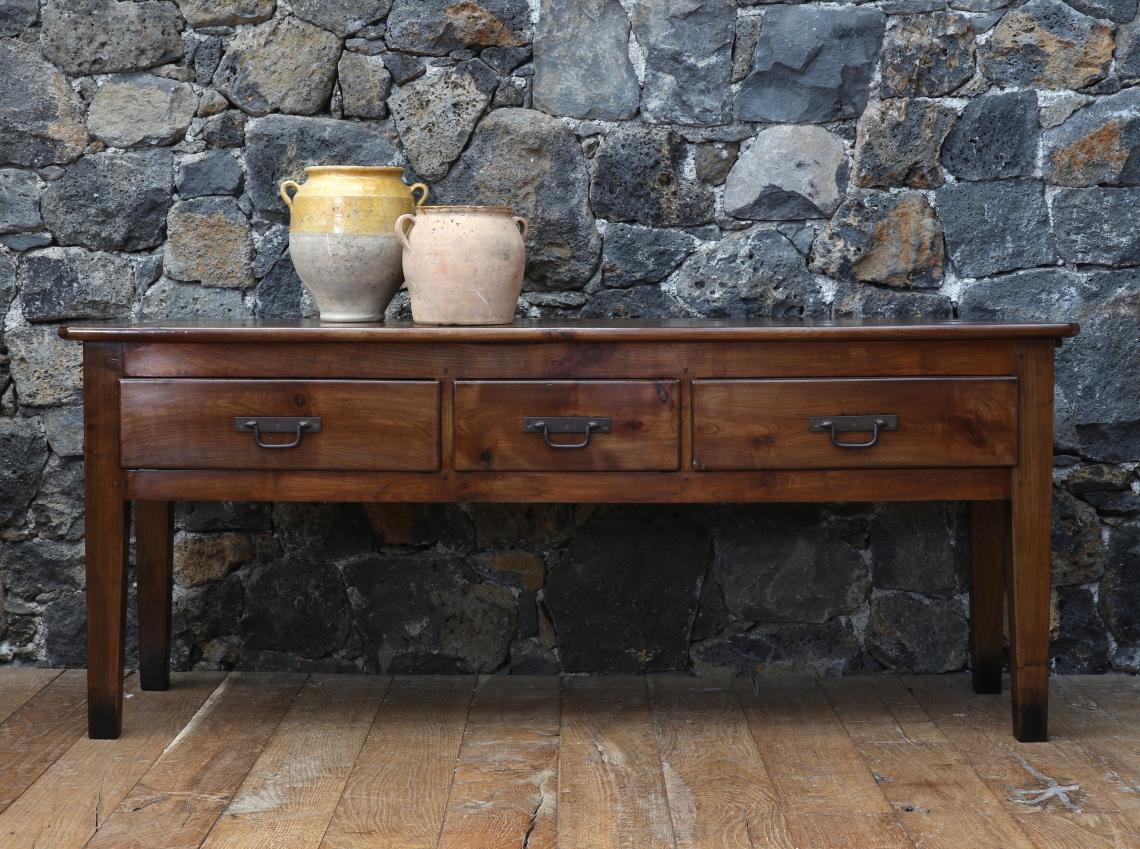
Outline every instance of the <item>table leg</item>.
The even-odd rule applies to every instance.
[[[1051,551],[1053,347],[1048,343],[1028,345],[1018,354],[1019,386],[1019,463],[1012,473],[1011,557],[1008,581],[1008,598],[1011,654],[1011,689],[1014,736],[1022,742],[1045,741],[1048,735],[1048,702]]]
[[[970,592],[972,672],[974,692],[1000,695],[1002,684],[1003,610],[1005,598],[1005,578],[1010,557],[1010,505],[1008,501],[971,502],[971,569]]]
[[[138,609],[140,684],[142,690],[166,690],[169,686],[169,662],[171,638],[171,617],[173,582],[173,510],[169,501],[138,501],[134,507],[136,536],[136,573],[138,588]]]
[[[121,372],[122,354],[120,345],[87,343],[84,347],[84,417],[86,566],[88,672],[88,719],[89,737],[99,739],[116,739],[121,733],[129,523],[129,512],[125,496],[125,479],[119,461],[119,376]]]

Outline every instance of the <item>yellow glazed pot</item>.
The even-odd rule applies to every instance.
[[[402,167],[340,166],[315,166],[306,168],[306,182],[302,185],[290,179],[281,183],[280,195],[290,210],[290,255],[299,277],[313,295],[323,321],[358,322],[379,321],[402,282],[401,246],[393,230],[396,219],[412,212],[428,198],[428,187],[421,182],[411,186],[404,184]]]
[[[403,269],[410,295],[413,321],[426,324],[467,325],[508,324],[513,320],[524,277],[526,221],[512,213],[511,208],[492,206],[428,206],[418,209],[416,215],[404,214],[395,221],[395,232],[403,245]]]

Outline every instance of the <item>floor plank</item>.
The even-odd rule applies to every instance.
[[[113,812],[85,849],[131,849],[142,846],[166,849],[197,849],[226,807],[279,724],[307,676],[281,673],[277,674],[233,672]]]
[[[736,849],[747,846],[793,849],[793,842],[778,803],[775,785],[762,761],[739,702],[729,682],[715,683],[685,675],[652,676],[648,679],[654,728],[661,758],[671,816],[678,849]]]
[[[928,849],[960,849],[971,846],[992,846],[1004,849],[1031,849],[1028,839],[953,744],[893,676],[870,676],[848,682],[824,681],[820,684],[867,765],[874,772],[879,788],[891,804],[901,825],[916,845]]]
[[[435,849],[438,842],[449,792],[475,684],[475,677],[398,676],[393,680],[335,810],[320,849]]]
[[[558,849],[672,849],[676,846],[644,678],[631,677],[564,678],[559,785]]]
[[[86,731],[86,678],[84,670],[70,670],[58,676],[11,714],[0,726],[0,812],[4,811]]]
[[[557,779],[560,712],[560,683],[555,677],[485,676],[479,680],[464,734],[439,844],[442,849],[519,849],[556,849]]]
[[[4,684],[0,688],[0,723],[5,720],[31,698],[61,674],[61,670],[32,667],[15,667],[7,666],[0,668],[0,681]]]
[[[388,677],[328,674],[309,677],[234,797],[202,844],[203,849],[312,849],[320,843],[389,684]]]
[[[7,849],[79,849],[92,836],[140,778],[224,679],[224,673],[195,672],[172,675],[171,689],[164,692],[130,693],[124,704],[123,734],[118,740],[93,740],[81,735],[0,817],[0,845]]]

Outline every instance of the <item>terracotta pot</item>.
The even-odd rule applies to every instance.
[[[412,318],[416,323],[458,325],[510,324],[513,320],[523,281],[527,223],[505,206],[427,206],[420,208],[415,216],[405,214],[395,221],[395,233],[403,245],[403,271],[411,297]]]
[[[288,179],[280,185],[280,195],[290,210],[290,255],[299,277],[315,298],[322,321],[359,322],[380,320],[402,281],[401,245],[392,232],[395,220],[411,212],[428,197],[428,187],[420,182],[412,186],[404,184],[402,167],[338,166],[315,166],[306,168],[307,179],[303,185]]]

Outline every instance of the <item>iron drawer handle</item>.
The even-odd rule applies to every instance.
[[[563,416],[561,417],[524,417],[522,423],[522,432],[542,432],[546,446],[557,449],[581,449],[587,447],[593,432],[610,433],[612,428],[612,419],[608,417],[585,417]],[[580,433],[585,435],[580,442],[570,443],[553,442],[550,438],[551,432],[560,433]]]
[[[304,433],[318,433],[322,431],[322,418],[318,417],[236,417],[234,423],[237,432],[252,432],[257,446],[264,449],[283,449],[294,448],[301,444]],[[276,443],[266,442],[261,439],[263,433],[293,433],[294,437],[290,442]]]
[[[881,415],[843,416],[828,417],[824,416],[814,416],[809,418],[809,430],[813,432],[827,432],[833,445],[842,448],[870,448],[877,444],[881,431],[898,431],[898,416],[893,414]],[[862,432],[872,432],[870,440],[859,442],[842,441],[837,437],[837,433]]]

